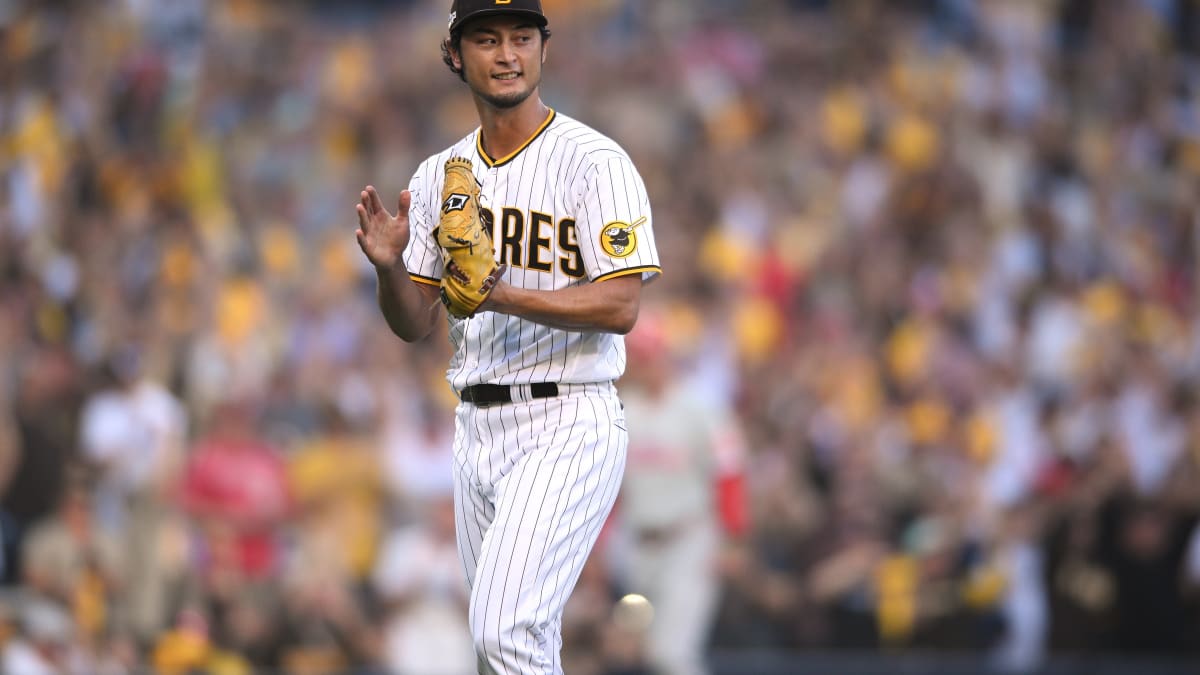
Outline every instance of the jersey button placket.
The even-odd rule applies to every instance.
[[[492,213],[495,218],[497,215],[494,209],[494,204],[492,199],[494,183],[494,178],[495,170],[485,165],[480,180],[480,206]],[[493,245],[495,242],[495,231],[489,233],[493,238]]]
[[[492,238],[493,245],[499,254],[499,244],[498,239],[501,233],[499,223],[501,216],[499,209],[502,205],[498,204],[495,198],[499,169],[485,165],[481,182],[480,201],[482,206],[493,215],[493,229],[489,234]]]

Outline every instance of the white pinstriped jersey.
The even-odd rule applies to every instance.
[[[492,238],[498,262],[510,265],[503,279],[512,286],[549,291],[630,274],[640,274],[645,282],[661,272],[653,234],[651,209],[645,185],[627,154],[612,140],[568,116],[552,111],[533,136],[509,156],[492,160],[483,149],[479,129],[420,165],[409,186],[412,197],[409,214],[412,237],[403,259],[414,281],[437,286],[443,273],[442,254],[432,233],[438,223],[445,161],[454,156],[469,157],[481,187],[480,200],[485,219],[492,219]],[[482,312],[468,319],[449,318],[454,353],[446,377],[455,389],[479,383],[524,384],[539,382],[584,383],[617,380],[625,366],[624,338],[611,333],[563,331],[507,314]]]

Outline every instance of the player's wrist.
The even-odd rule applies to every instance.
[[[387,274],[396,273],[407,274],[407,270],[403,260],[403,256],[399,254],[392,256],[382,257],[373,261],[372,262],[378,274],[379,273]]]
[[[507,313],[512,286],[503,281],[497,281],[487,297],[479,307],[479,311],[490,311],[502,313]]]

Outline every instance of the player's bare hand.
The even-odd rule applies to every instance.
[[[391,267],[399,260],[408,243],[410,236],[408,212],[411,201],[411,193],[407,190],[402,191],[399,200],[397,213],[394,217],[384,207],[376,189],[372,186],[368,186],[360,193],[360,203],[356,205],[359,227],[356,231],[356,237],[361,249],[370,261],[377,267]]]

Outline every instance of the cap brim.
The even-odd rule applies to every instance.
[[[527,17],[533,20],[540,26],[544,27],[548,25],[548,20],[544,15],[534,11],[521,9],[515,9],[499,8],[497,9],[485,9],[474,12],[467,16],[457,20],[450,26],[449,31],[452,32],[459,29],[465,24],[477,19],[500,15],[518,15]]]

